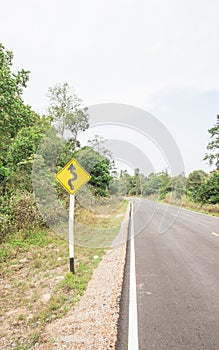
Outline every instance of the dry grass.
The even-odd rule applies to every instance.
[[[177,201],[171,194],[166,196],[165,200],[162,201],[169,204],[177,205],[182,207],[188,209],[199,212],[212,215],[215,216],[219,216],[219,204],[206,204],[196,203],[192,201],[186,196],[180,200]]]
[[[75,274],[69,273],[68,242],[57,236],[48,230],[41,231],[29,232],[22,231],[10,237],[10,239],[0,246],[1,275],[0,276],[0,326],[1,330],[0,349],[8,349],[27,350],[35,347],[36,343],[43,344],[43,339],[41,335],[46,325],[63,316],[76,304],[85,291],[94,269],[101,260],[105,250],[104,248],[96,248],[89,245],[83,247],[75,246]],[[127,207],[127,203],[123,202],[115,211],[104,215],[98,215],[84,209],[77,209],[76,218],[77,223],[80,222],[87,227],[92,228],[96,234],[104,228],[108,232],[113,225],[114,229],[110,237],[111,241],[118,232]]]

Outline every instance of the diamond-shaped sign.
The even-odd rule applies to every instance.
[[[56,178],[61,184],[70,194],[74,194],[77,191],[87,182],[91,179],[91,177],[89,173],[78,163],[76,159],[73,158],[73,159],[68,162],[56,175]]]

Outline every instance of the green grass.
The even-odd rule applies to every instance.
[[[4,261],[7,261],[17,255],[21,253],[26,252],[32,247],[43,247],[47,245],[52,242],[52,238],[50,234],[49,235],[49,230],[41,230],[27,231],[21,230],[15,234],[11,235],[8,236],[7,241],[2,243],[0,246],[0,263]]]
[[[91,211],[81,208],[79,218],[76,211],[76,218],[78,219],[75,226],[75,240],[78,245],[83,246],[95,248],[96,247],[109,247],[119,232],[122,220],[124,219],[124,215],[127,209],[128,202],[127,200],[122,202],[114,208],[115,207],[110,208],[104,213],[100,214],[96,214]]]

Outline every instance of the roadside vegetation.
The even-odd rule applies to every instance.
[[[114,164],[110,153],[102,147],[103,140],[98,136],[82,149],[78,140],[78,133],[86,130],[89,126],[89,116],[86,107],[67,83],[58,84],[48,90],[49,105],[46,115],[40,116],[22,101],[23,90],[27,87],[30,72],[23,70],[16,73],[12,72],[13,53],[8,51],[0,43],[0,135],[1,141],[0,164],[0,307],[0,349],[30,349],[37,343],[43,343],[42,334],[46,325],[56,319],[62,317],[73,308],[85,291],[94,269],[101,260],[105,250],[112,242],[118,233],[127,208],[127,202],[120,197],[114,199],[110,197],[109,188]],[[49,224],[56,225],[58,216],[56,206],[47,201],[54,192],[67,214],[69,203],[69,196],[55,179],[55,174],[74,156],[91,175],[90,184],[76,197],[75,212],[75,275],[69,272],[69,258],[67,237],[53,233]],[[69,132],[70,137],[65,136]]]
[[[127,196],[141,196],[183,206],[215,215],[219,215],[219,115],[215,126],[209,130],[211,139],[207,147],[205,158],[215,169],[209,175],[201,170],[193,171],[186,179],[183,173],[172,177],[165,171],[145,176],[136,168],[133,176],[126,171],[116,172],[112,154],[104,148],[104,140],[98,135],[85,147],[81,147],[78,135],[89,128],[89,111],[67,82],[48,88],[48,108],[45,115],[40,116],[29,106],[25,104],[22,98],[23,91],[27,86],[30,72],[22,69],[16,73],[12,71],[13,53],[7,50],[0,44],[0,198],[0,286],[1,348],[30,349],[34,344],[43,342],[42,334],[46,324],[66,314],[75,304],[83,294],[94,269],[101,260],[106,248],[110,246],[118,233],[127,208],[127,202],[123,198]],[[76,275],[69,273],[68,245],[67,238],[61,234],[63,228],[58,220],[60,216],[60,202],[67,213],[69,204],[69,196],[55,179],[55,174],[74,156],[91,175],[91,180],[88,186],[79,191],[76,199],[75,214],[75,251]],[[60,224],[60,235],[55,235],[50,227],[59,227]],[[54,192],[58,199],[54,201]]]
[[[204,158],[215,169],[208,173],[207,173],[202,170],[196,170],[190,173],[186,178],[184,174],[180,174],[177,176],[170,176],[167,170],[159,173],[152,173],[146,176],[140,173],[139,169],[135,169],[134,175],[132,176],[126,171],[121,171],[120,176],[112,180],[112,190],[118,194],[128,196],[141,196],[149,198],[153,200],[157,200],[175,205],[179,205],[189,209],[195,210],[214,215],[219,215],[219,116],[218,114],[215,126],[209,129],[210,141],[207,147],[207,152]]]

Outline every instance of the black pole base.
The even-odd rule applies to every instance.
[[[74,275],[75,272],[74,267],[74,258],[70,258],[70,273],[71,271]]]

